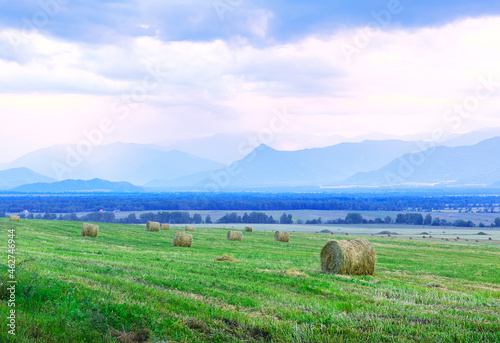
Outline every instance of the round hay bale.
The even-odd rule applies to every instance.
[[[427,238],[424,234],[423,238],[426,239]]]
[[[347,236],[350,236],[350,234],[348,233],[344,234]]]
[[[245,227],[245,231],[248,232],[252,232],[253,231],[252,227],[247,227],[249,226]]]
[[[290,236],[289,232],[283,231],[276,231],[274,236],[274,240],[276,241],[283,242],[290,242]]]
[[[446,237],[445,241],[449,241],[448,237],[447,239]]]
[[[191,234],[187,234],[183,232],[179,231],[177,231],[174,235],[172,245],[174,247],[191,247],[193,239],[193,237]]]
[[[466,239],[464,240],[468,242],[469,240],[470,239]]]
[[[83,223],[81,232],[81,236],[88,237],[97,237],[99,229],[100,228],[96,225],[91,224],[87,223]]]
[[[479,243],[479,239],[476,239],[476,243]]]
[[[168,224],[161,224],[161,230],[170,230],[170,225]]]
[[[185,231],[190,232],[194,232],[195,230],[195,228],[191,226],[185,226]]]
[[[371,244],[365,239],[357,239],[355,240],[342,240],[340,241],[332,240],[326,243],[320,254],[322,271],[328,273],[347,275],[374,275],[376,260],[376,255],[375,250]]]
[[[460,237],[456,237],[457,240],[460,240]]]
[[[152,231],[159,232],[161,228],[161,224],[158,222],[148,221],[146,225],[146,231]]]
[[[492,241],[493,240],[492,237],[489,237],[489,241]]]
[[[227,236],[227,240],[230,241],[242,241],[243,236],[241,231],[228,231]]]
[[[14,221],[19,222],[20,220],[20,216],[14,215],[10,215],[9,219],[11,220],[9,221]]]
[[[408,238],[411,240],[414,238],[410,237]]]
[[[434,237],[432,235],[428,237],[432,239]]]

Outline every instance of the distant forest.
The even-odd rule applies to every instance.
[[[191,216],[190,212],[171,212],[163,211],[155,213],[151,212],[143,213],[138,217],[134,212],[124,218],[116,219],[114,212],[102,212],[94,212],[78,217],[76,213],[58,215],[48,212],[43,214],[23,213],[19,214],[22,219],[62,220],[112,223],[135,224],[144,224],[150,221],[173,224],[199,224],[204,223],[209,224],[213,223],[209,214],[203,219],[200,213],[195,213]],[[345,218],[324,221],[320,218],[306,221],[297,220],[296,224],[396,224],[419,225],[440,226],[473,227],[477,226],[471,221],[467,221],[459,219],[452,222],[438,217],[433,218],[429,213],[425,217],[420,213],[400,213],[393,219],[390,215],[383,218],[378,218],[367,220],[359,213],[348,213]],[[236,224],[240,223],[249,224],[291,224],[295,223],[291,214],[283,213],[278,220],[261,212],[244,213],[243,216],[234,213],[228,213],[219,219],[216,223],[225,224]],[[500,217],[490,224],[491,227],[500,227]],[[486,227],[485,223],[480,223],[478,227]],[[6,213],[0,213],[0,217],[5,217]]]
[[[489,195],[453,196],[391,194],[383,195],[368,194],[344,195],[328,193],[259,193],[255,192],[235,193],[204,193],[187,192],[181,193],[121,194],[90,194],[56,195],[47,194],[19,195],[0,194],[0,212],[13,213],[19,213],[25,210],[35,214],[40,213],[63,213],[96,212],[103,210],[107,212],[118,211],[189,211],[214,210],[237,211],[258,211],[325,210],[364,211],[426,211],[450,209],[468,211],[478,210],[492,212],[499,208],[500,196]]]

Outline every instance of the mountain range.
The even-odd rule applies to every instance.
[[[133,185],[127,182],[112,182],[105,180],[98,179],[86,180],[70,180],[72,179],[50,183],[38,183],[28,184],[14,188],[10,191],[24,193],[57,193],[80,192],[101,192],[124,193],[133,193],[144,192],[144,188]]]
[[[59,145],[34,151],[19,158],[10,163],[0,165],[0,169],[8,169],[20,167],[28,168],[35,172],[57,180],[68,179],[90,179],[99,178],[112,181],[126,181],[140,186],[154,179],[171,179],[199,172],[218,169],[224,166],[220,163],[175,150],[167,151],[160,147],[149,145],[116,143],[108,145],[93,147],[89,153],[81,154],[77,146],[67,145]]]
[[[27,168],[23,167],[20,168],[14,168],[0,171],[0,190],[5,190],[27,184],[41,182],[53,182],[57,180],[38,174]]]
[[[151,187],[184,187],[195,186],[199,189],[206,185],[214,182],[220,186],[242,188],[271,186],[275,187],[316,186],[323,184],[338,183],[360,171],[371,171],[382,167],[396,158],[406,153],[418,149],[418,143],[393,140],[387,141],[366,141],[359,143],[344,143],[324,148],[307,149],[296,151],[279,151],[262,144],[241,160],[234,162],[231,166],[212,171],[169,180],[156,180],[145,185]]]
[[[370,140],[354,143],[342,143],[326,147],[291,151],[281,151],[262,144],[239,160],[227,165],[187,153],[154,145],[129,144],[121,143],[95,147],[84,158],[76,153],[78,146],[56,146],[39,150],[21,157],[0,167],[0,186],[0,190],[12,190],[22,192],[65,192],[88,191],[129,192],[179,190],[293,188],[368,187],[461,186],[500,187],[500,161],[497,156],[500,149],[500,137],[489,138],[476,144],[454,146],[461,141],[457,136],[448,146],[442,145],[432,147],[430,142],[393,140]],[[475,132],[461,137],[462,142],[475,142],[479,137]],[[58,177],[58,167],[64,171],[63,182],[56,182]],[[493,129],[484,136],[495,134]]]
[[[368,172],[361,172],[347,179],[343,184],[347,185],[368,186],[436,185],[464,186],[468,185],[487,186],[500,181],[500,137],[495,137],[470,146],[448,147],[441,146],[421,151],[403,155],[380,169]]]

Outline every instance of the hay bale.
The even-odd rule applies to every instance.
[[[492,237],[488,237],[490,238],[487,240],[492,241],[493,240]]]
[[[179,231],[177,231],[174,235],[172,245],[174,247],[191,247],[193,239],[193,237],[191,234],[187,234],[183,232]]]
[[[274,236],[274,240],[276,241],[283,242],[290,242],[290,236],[289,232],[283,231],[276,231]]]
[[[349,275],[374,275],[376,260],[376,255],[375,250],[371,244],[365,239],[357,239],[355,240],[332,240],[326,243],[320,254],[322,271],[326,273]]]
[[[185,231],[190,232],[194,232],[195,230],[195,228],[191,226],[185,226]]]
[[[170,230],[170,225],[168,224],[161,224],[161,230]]]
[[[99,229],[100,228],[96,225],[91,224],[87,223],[83,223],[81,232],[81,236],[93,237],[97,237]]]
[[[252,232],[253,231],[252,227],[247,227],[249,226],[245,227],[245,231],[248,232]]]
[[[228,231],[227,236],[227,240],[230,241],[242,241],[243,236],[241,231]]]
[[[345,233],[346,236],[350,236],[350,234],[349,233]]]
[[[161,224],[158,222],[148,221],[146,225],[146,231],[152,231],[159,232],[161,228]]]
[[[14,215],[10,215],[10,221],[16,221],[16,222],[20,221],[20,216]]]

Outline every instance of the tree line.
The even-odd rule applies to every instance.
[[[241,216],[234,212],[226,214],[215,222],[225,224],[294,224],[292,223],[313,225],[318,224],[348,224],[395,224],[416,225],[439,226],[472,227],[476,226],[471,220],[467,221],[460,219],[449,221],[437,217],[433,218],[430,213],[424,216],[420,213],[398,213],[394,220],[390,215],[383,218],[368,219],[364,218],[361,213],[348,213],[345,218],[341,218],[329,220],[324,220],[320,218],[303,221],[300,219],[294,222],[292,214],[283,213],[279,219],[274,219],[272,215],[269,216],[262,212],[257,212],[245,213]],[[166,211],[141,213],[138,218],[134,212],[130,214],[126,217],[117,219],[114,212],[107,212],[101,211],[91,213],[78,217],[76,213],[58,215],[54,213],[47,212],[43,214],[24,213],[20,213],[19,216],[24,219],[32,219],[55,220],[78,221],[131,224],[144,224],[151,221],[174,224],[213,224],[210,214],[204,218],[198,213],[191,214],[185,211],[176,211],[170,212]],[[500,227],[500,217],[498,217],[488,226],[493,227]],[[0,217],[6,217],[6,213],[0,211]],[[479,223],[479,227],[486,227],[485,223]]]
[[[426,212],[449,209],[466,212],[478,211],[487,212],[497,212],[500,202],[500,196],[466,196],[406,195],[390,194],[386,195],[376,194],[357,194],[346,195],[326,193],[199,193],[192,193],[98,194],[72,195],[32,194],[28,195],[22,194],[15,195],[1,194],[0,212],[17,213],[27,210],[31,213],[61,213],[96,212],[103,210],[110,212],[115,210],[131,212],[138,211],[201,211],[205,210],[250,211],[262,212],[269,211],[316,210],[368,211],[403,211]]]

